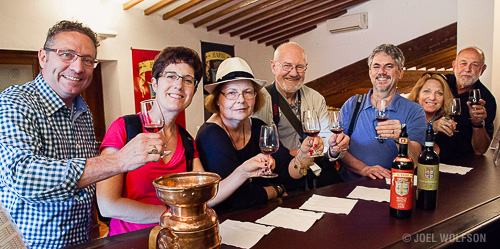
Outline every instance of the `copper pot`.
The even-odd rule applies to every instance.
[[[160,216],[160,226],[154,227],[150,234],[149,243],[149,248],[173,249],[188,248],[218,248],[221,242],[221,238],[219,234],[219,224],[217,216],[214,210],[207,206],[207,202],[214,198],[217,193],[220,176],[214,173],[206,172],[186,172],[166,175],[155,179],[153,183],[160,201],[171,207]]]

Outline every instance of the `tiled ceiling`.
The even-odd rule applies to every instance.
[[[292,38],[315,29],[317,25],[329,19],[336,18],[346,13],[347,9],[360,4],[369,0],[160,0],[124,0],[123,9],[128,10],[132,8],[138,8],[144,11],[144,15],[159,14],[163,20],[176,19],[180,24],[192,25],[196,28],[202,28],[210,32],[217,32],[221,34],[227,34],[270,46],[275,46],[288,41]]]

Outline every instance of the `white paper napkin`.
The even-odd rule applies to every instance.
[[[386,201],[384,202],[389,202],[390,200],[390,190],[388,189],[370,188],[362,186],[357,186],[347,197],[347,198],[358,199],[369,200],[381,202]]]
[[[317,213],[315,212],[279,207],[255,222],[259,223],[296,230],[304,232],[308,230],[312,226],[316,220],[320,219],[323,215],[323,213]]]
[[[445,173],[452,173],[464,175],[469,172],[469,171],[473,169],[471,167],[467,167],[457,166],[445,164],[440,164],[439,167],[439,171]]]
[[[242,248],[250,248],[256,244],[262,237],[270,232],[274,227],[267,226],[253,223],[249,222],[243,222],[232,220],[227,220],[220,224],[219,229],[220,234],[222,238],[222,243],[225,244]]]
[[[348,199],[344,198],[333,197],[329,197],[317,195],[313,194],[299,209],[305,209],[315,211],[342,214],[349,214],[357,202],[357,200]]]

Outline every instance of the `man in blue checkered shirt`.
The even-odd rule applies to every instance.
[[[35,80],[20,86],[13,86],[0,93],[0,201],[19,228],[28,246],[32,248],[58,248],[87,241],[90,236],[96,182],[137,168],[148,162],[160,160],[160,155],[163,145],[159,135],[154,133],[140,134],[118,152],[103,156],[99,156],[93,128],[92,114],[80,94],[91,83],[98,43],[95,32],[77,22],[61,21],[49,30],[44,47],[38,54],[41,71]]]

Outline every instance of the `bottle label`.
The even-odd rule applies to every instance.
[[[412,159],[408,157],[397,157],[393,160],[396,162],[407,162],[405,163],[409,162],[412,162]]]
[[[438,186],[439,174],[439,164],[433,165],[422,164],[418,164],[417,175],[417,185],[418,189],[427,190],[437,190]]]
[[[399,144],[408,144],[408,138],[406,137],[400,137],[399,140]]]
[[[434,142],[432,141],[425,141],[424,146],[427,147],[434,147]]]
[[[391,169],[392,175],[391,183],[390,200],[390,206],[395,209],[404,210],[408,210],[412,209],[413,193],[413,170],[403,170]]]

